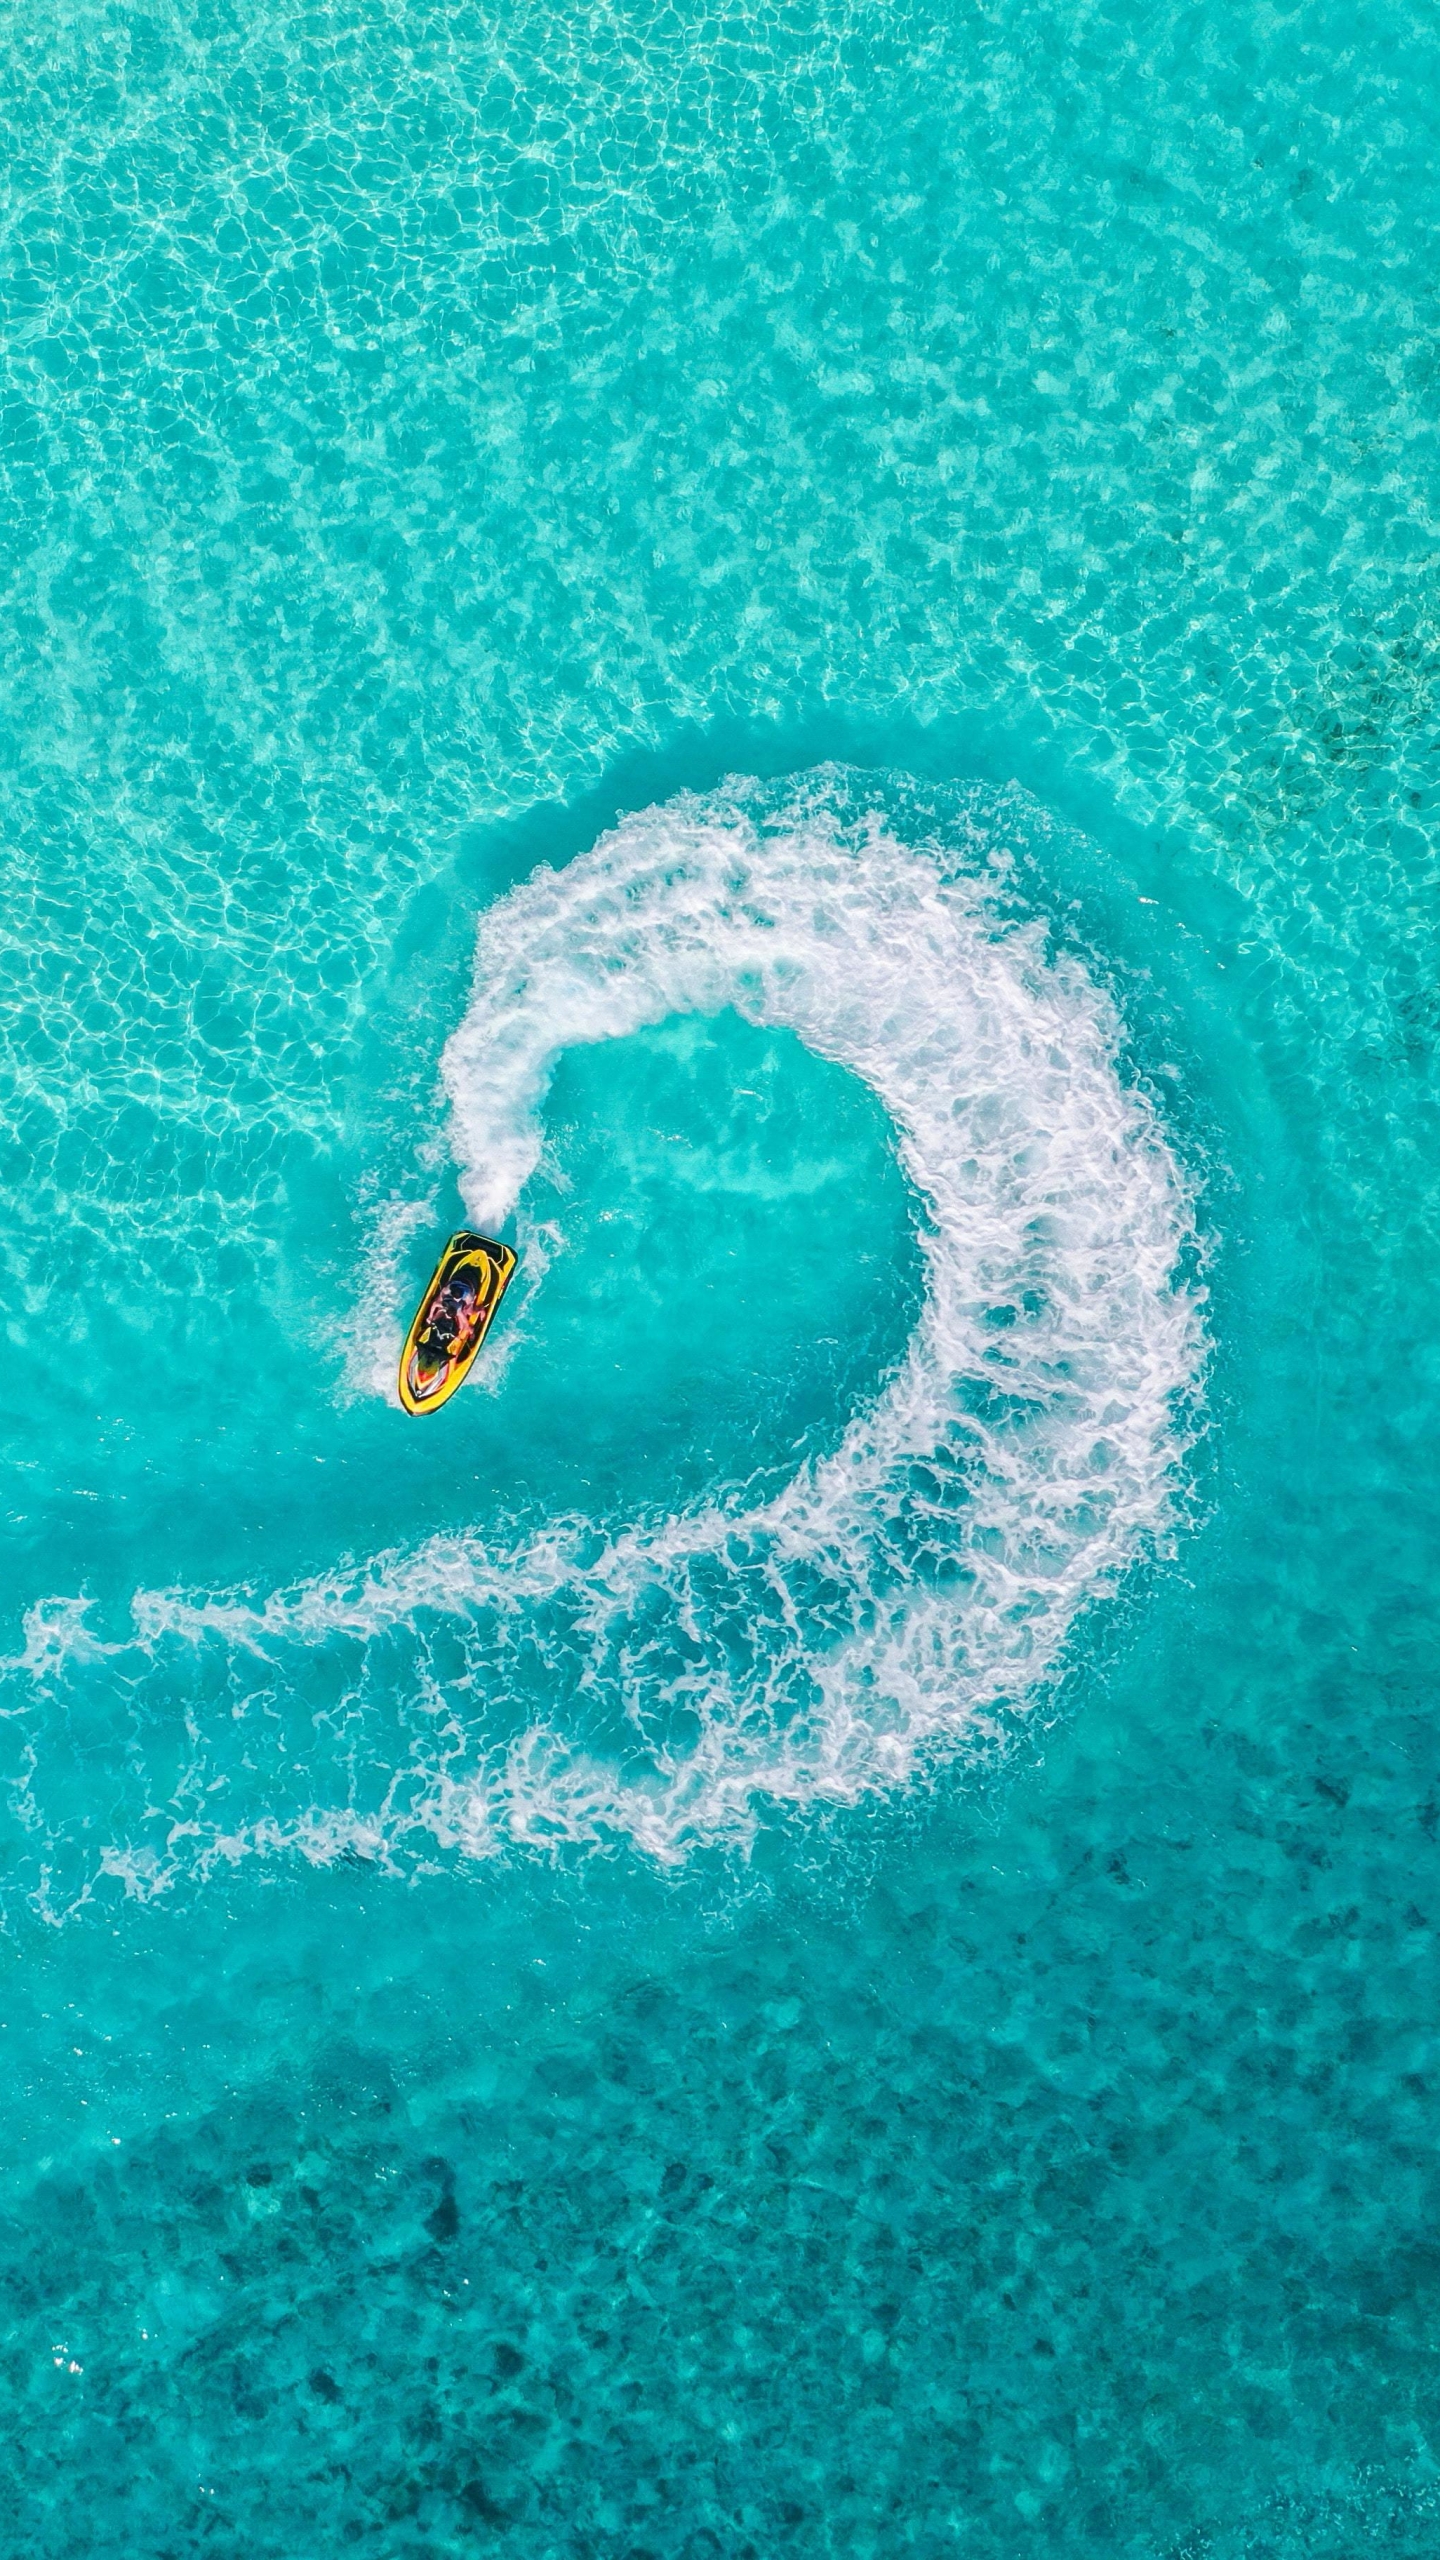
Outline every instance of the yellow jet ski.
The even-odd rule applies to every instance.
[[[421,1300],[405,1342],[398,1378],[400,1402],[409,1414],[435,1411],[456,1391],[468,1373],[516,1267],[516,1256],[508,1246],[464,1229],[451,1236]]]

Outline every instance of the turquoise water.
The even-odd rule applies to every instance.
[[[1440,2537],[1436,1620],[1437,682],[1440,678],[1440,34],[1419,7],[770,9],[103,8],[7,13],[3,46],[3,1287],[7,1343],[0,1759],[3,2552],[722,2560],[770,2553],[1122,2560],[1420,2560]],[[440,1238],[462,1217],[494,1221],[522,1255],[483,1373],[432,1423],[398,1412],[393,1355]]]

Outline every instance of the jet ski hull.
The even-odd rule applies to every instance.
[[[464,1229],[450,1238],[422,1297],[408,1333],[400,1361],[398,1387],[401,1406],[412,1415],[434,1412],[450,1399],[467,1376],[516,1267],[516,1256],[508,1246]]]

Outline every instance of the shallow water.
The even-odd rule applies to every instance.
[[[1421,10],[755,9],[736,15],[360,6],[343,10],[55,11],[5,30],[3,992],[7,1508],[0,1685],[6,2516],[0,2549],[108,2553],[941,2554],[1205,2560],[1429,2554],[1440,2528],[1437,2412],[1435,1489],[1437,488],[1440,47]],[[401,1328],[441,1236],[464,1217],[496,1222],[523,1257],[482,1371],[442,1419],[409,1423],[388,1386]]]

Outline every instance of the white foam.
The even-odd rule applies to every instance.
[[[407,1630],[418,1709],[414,1783],[364,1830],[368,1856],[405,1834],[474,1855],[510,1840],[631,1838],[661,1859],[752,1826],[761,1800],[842,1802],[904,1783],[922,1762],[1036,1692],[1054,1670],[1074,1614],[1165,1531],[1202,1343],[1199,1296],[1174,1277],[1191,1221],[1186,1188],[1151,1105],[1116,1072],[1119,1025],[1109,999],[1075,958],[1048,956],[1042,928],[999,921],[993,893],[1004,842],[979,795],[943,850],[907,848],[834,773],[796,787],[787,807],[744,785],[705,801],[687,797],[629,819],[564,871],[541,870],[481,919],[472,1003],[443,1055],[453,1146],[468,1216],[494,1230],[512,1214],[539,1156],[544,1095],[560,1053],[684,1014],[733,1007],[757,1025],[785,1027],[868,1082],[890,1113],[901,1161],[925,1208],[925,1306],[899,1370],[833,1451],[759,1506],[725,1501],[602,1539],[574,1521],[511,1553],[452,1536],[257,1601],[140,1594],[136,1629],[145,1644],[214,1640],[264,1654],[345,1639],[362,1650]],[[289,1842],[320,1858],[355,1843],[355,1815],[253,1825],[249,1846]],[[477,1687],[509,1702],[510,1732],[487,1729],[436,1662],[430,1629],[444,1621]],[[583,1739],[598,1705],[634,1739],[633,1765]],[[520,1651],[546,1671],[544,1715],[525,1708]],[[449,1720],[443,1754],[425,1739],[436,1715]]]
[[[396,1379],[406,1329],[400,1303],[406,1254],[418,1230],[435,1222],[432,1199],[390,1198],[369,1209],[369,1239],[358,1296],[346,1338],[345,1381],[351,1395],[375,1394],[399,1408],[400,1401]]]
[[[120,1649],[98,1637],[90,1621],[95,1602],[88,1596],[55,1596],[37,1601],[24,1613],[22,1623],[23,1645],[19,1655],[0,1657],[0,1670],[24,1673],[39,1686],[46,1686],[72,1668],[98,1661]]]

